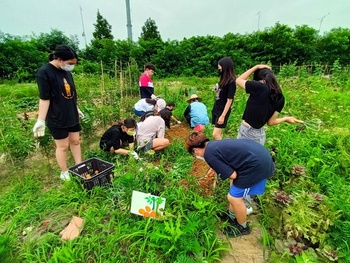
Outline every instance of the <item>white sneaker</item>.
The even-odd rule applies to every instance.
[[[60,177],[60,179],[67,181],[70,181],[70,176],[68,171],[64,171],[66,172],[61,172]]]
[[[253,211],[253,208],[251,207],[247,207],[246,210],[246,215],[250,215]]]

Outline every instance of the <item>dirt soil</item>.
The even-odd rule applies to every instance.
[[[252,229],[251,234],[235,238],[230,238],[231,247],[229,253],[225,255],[221,262],[226,263],[265,263],[263,247],[259,241],[262,236],[262,232],[257,220],[256,214],[253,213],[247,217]],[[204,162],[198,159],[194,159],[192,169],[190,174],[196,177],[199,185],[204,190],[205,194],[211,194],[215,189],[215,180],[212,178],[206,178],[205,176],[210,167]],[[170,130],[169,128],[166,133],[166,137],[171,141],[176,138],[181,138],[185,139],[191,132],[191,130],[187,124],[172,125]],[[223,239],[227,238],[222,233],[218,233],[219,237]],[[182,184],[188,184],[187,180],[182,182]],[[255,211],[258,209],[253,205]]]

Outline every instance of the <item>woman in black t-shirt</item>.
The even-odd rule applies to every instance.
[[[273,126],[283,122],[292,123],[301,123],[302,121],[290,116],[279,118],[278,117],[284,106],[284,96],[275,76],[271,69],[268,65],[256,65],[242,74],[236,81],[236,84],[246,90],[249,95],[244,112],[237,139],[243,138],[250,139],[264,145],[266,138],[265,129],[262,127],[266,124]],[[253,81],[246,80],[251,76],[254,72]]]
[[[236,84],[246,90],[249,95],[242,118],[242,122],[239,129],[237,139],[249,139],[264,145],[266,138],[264,127],[265,124],[272,125],[276,125],[283,122],[292,123],[301,123],[302,121],[292,117],[286,117],[278,118],[279,113],[282,111],[285,101],[280,87],[274,74],[268,65],[256,65],[242,74],[236,81]],[[247,214],[250,214],[253,210],[250,205],[251,203],[250,195],[244,198],[247,209]],[[248,81],[249,76],[254,73],[252,81]]]
[[[229,117],[231,112],[231,108],[236,90],[236,85],[235,80],[236,78],[232,59],[228,57],[224,57],[218,61],[218,71],[220,76],[220,80],[216,92],[216,99],[212,111],[212,122],[215,126],[213,132],[213,137],[216,141],[222,139],[222,129],[226,127],[227,123]]]
[[[76,164],[81,162],[80,136],[79,133],[81,129],[79,122],[79,117],[85,117],[77,106],[77,96],[75,86],[71,72],[78,59],[76,52],[69,46],[61,45],[56,47],[55,51],[49,57],[50,62],[42,66],[36,73],[36,78],[39,90],[39,110],[37,122],[34,126],[33,131],[35,137],[44,136],[46,125],[54,139],[56,146],[56,158],[61,171],[60,179],[66,180],[70,180],[67,164],[67,150],[70,149],[74,158]]]

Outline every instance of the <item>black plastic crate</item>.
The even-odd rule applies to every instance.
[[[72,176],[76,176],[80,178],[84,186],[87,190],[91,190],[95,186],[105,186],[111,184],[113,179],[114,175],[113,171],[115,167],[114,164],[101,160],[97,158],[90,158],[90,159],[69,168],[69,172],[70,172]]]

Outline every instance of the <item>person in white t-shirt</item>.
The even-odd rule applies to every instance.
[[[154,116],[154,112],[150,111],[143,115],[140,122],[137,126],[136,137],[137,146],[138,150],[143,151],[141,152],[146,152],[150,150],[158,151],[168,147],[170,143],[168,139],[164,138],[165,134],[165,121],[159,116]]]

